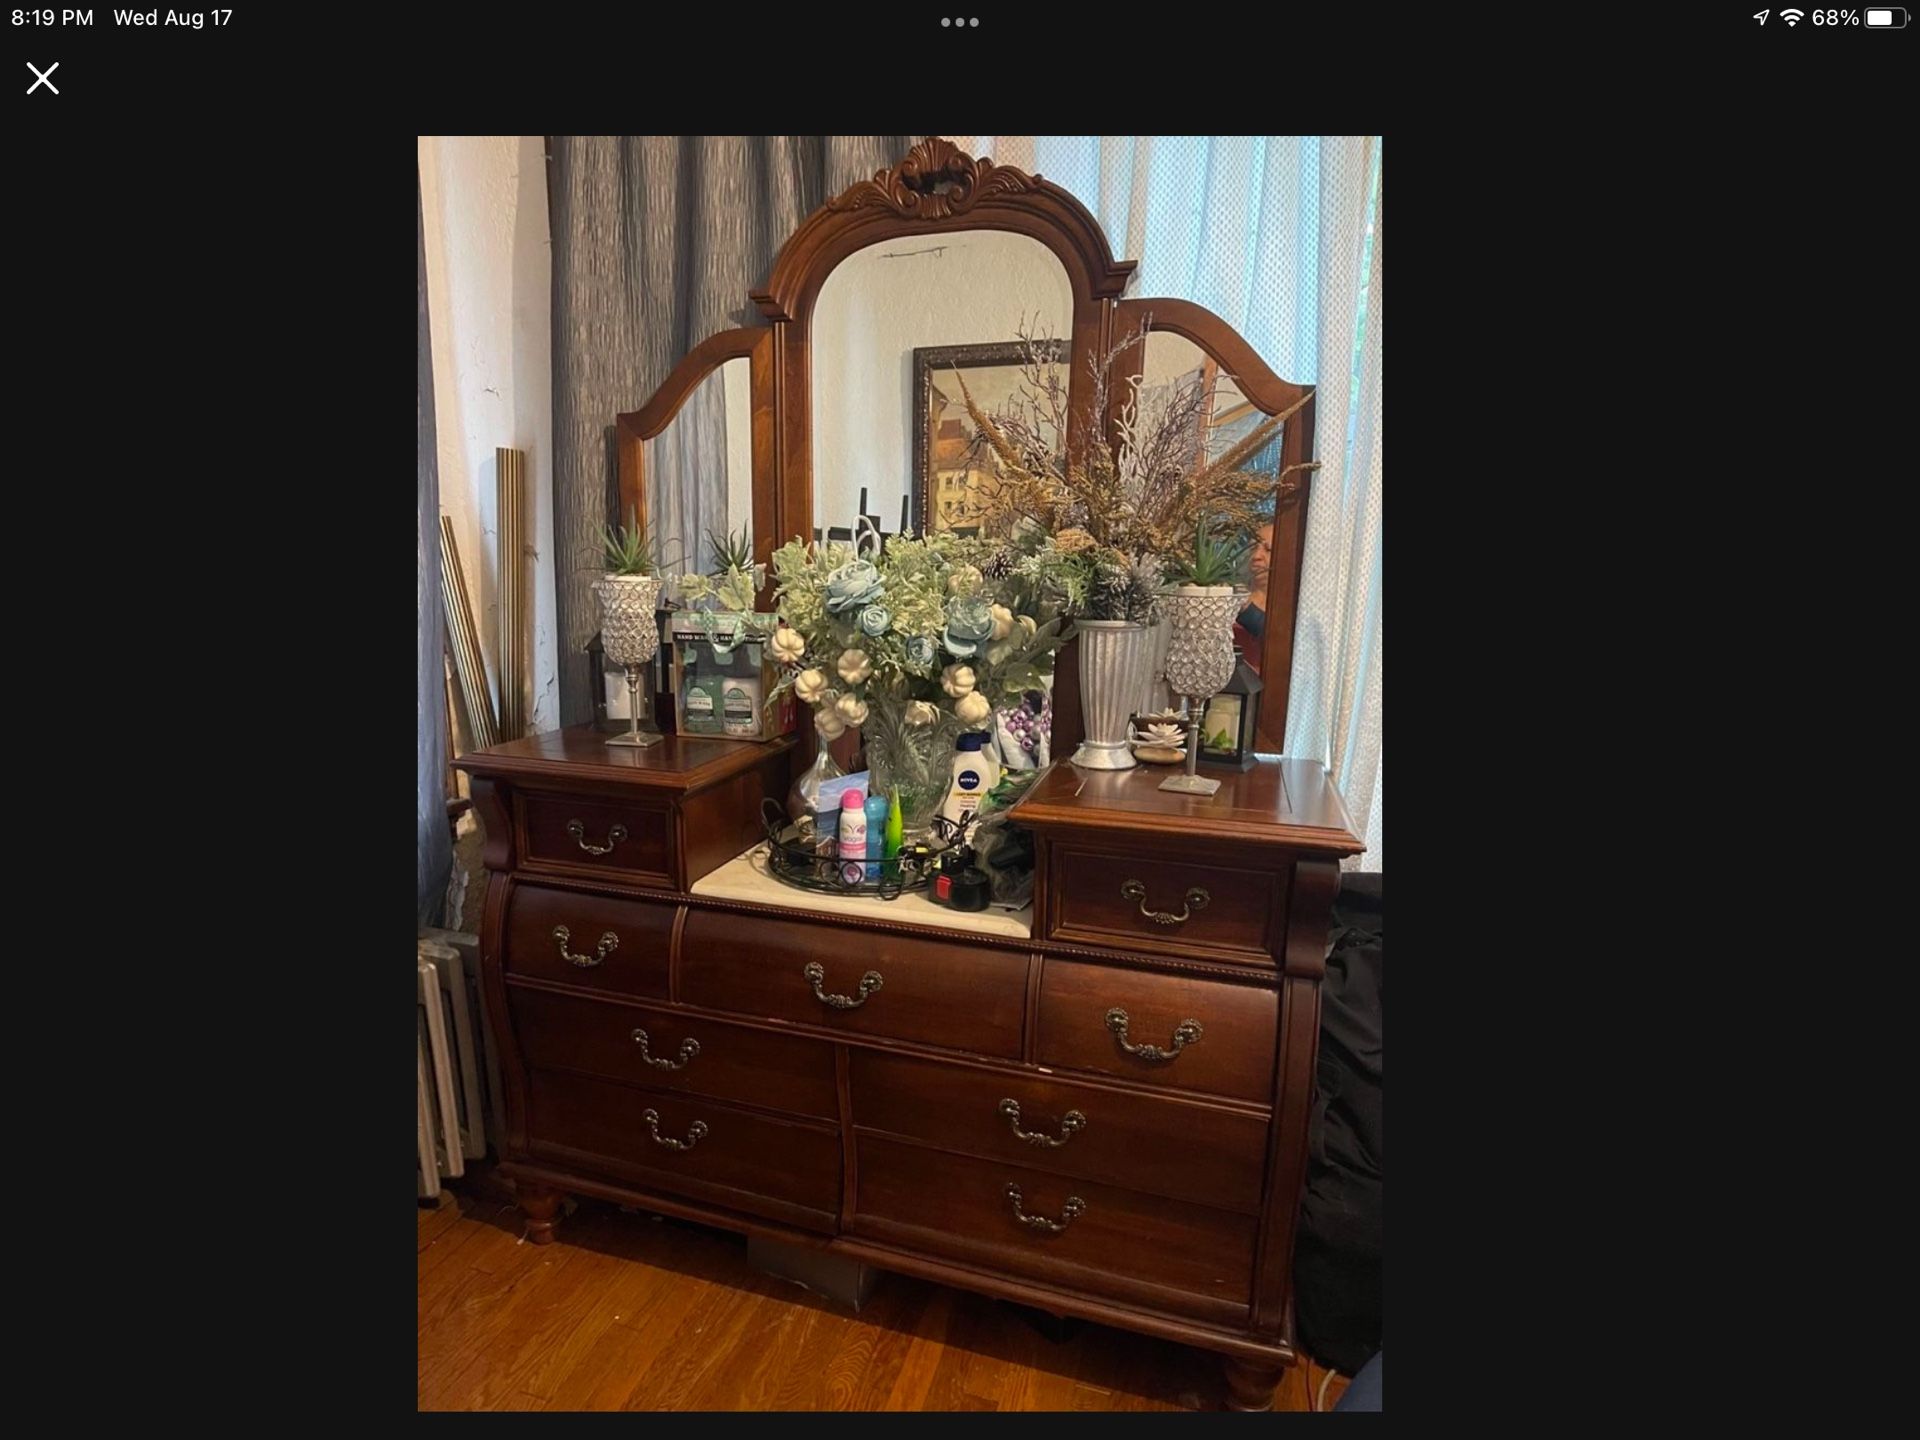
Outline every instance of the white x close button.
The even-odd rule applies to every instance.
[[[42,71],[31,62],[26,62],[27,68],[35,74],[36,78],[26,93],[31,94],[43,86],[57,96],[60,92],[48,77],[57,69],[60,62],[54,62],[48,66],[46,70]]]

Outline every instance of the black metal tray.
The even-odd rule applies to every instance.
[[[909,891],[924,890],[930,882],[937,851],[921,853],[909,851],[887,859],[839,859],[837,840],[802,833],[800,827],[790,822],[776,800],[770,797],[763,800],[762,817],[768,834],[767,863],[771,876],[797,888],[835,895],[868,896],[890,901]]]

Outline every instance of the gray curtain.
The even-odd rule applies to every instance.
[[[717,370],[690,395],[676,417],[650,445],[647,457],[649,529],[659,542],[663,559],[670,570],[708,571],[715,557],[708,537],[715,530],[727,528],[728,443],[724,373]]]
[[[765,281],[779,247],[803,218],[835,193],[904,157],[917,136],[549,136],[549,204],[552,235],[556,578],[561,722],[580,723],[593,714],[586,647],[597,627],[590,582],[600,571],[600,532],[617,508],[617,472],[611,436],[614,415],[640,407],[692,346],[713,333],[750,322],[749,289]]]
[[[437,454],[424,240],[423,202],[416,182],[416,209],[418,232],[418,458],[417,575],[417,742],[416,759],[418,920],[422,925],[438,922],[451,865],[451,847],[445,795],[446,751],[446,697],[443,658],[444,611],[442,605]]]

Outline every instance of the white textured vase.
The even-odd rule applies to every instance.
[[[1153,654],[1153,631],[1136,622],[1105,620],[1078,621],[1080,696],[1085,737],[1072,758],[1073,765],[1099,770],[1124,770],[1137,764],[1127,740],[1128,721],[1136,710],[1150,677]]]
[[[605,574],[595,581],[593,587],[600,613],[602,646],[606,661],[623,666],[647,664],[658,654],[659,630],[656,607],[662,581],[656,576]]]

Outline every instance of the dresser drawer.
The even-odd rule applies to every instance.
[[[1264,1118],[1173,1097],[1155,1098],[1084,1083],[1014,1074],[868,1051],[850,1055],[852,1115],[855,1127],[914,1138],[941,1148],[1251,1214],[1260,1209],[1268,1127]]]
[[[1035,1055],[1040,1064],[1109,1074],[1147,1083],[1271,1103],[1279,996],[1273,989],[1048,958],[1042,975]]]
[[[514,986],[509,995],[515,1033],[527,1066],[577,1070],[664,1090],[727,1100],[837,1122],[839,1110],[834,1057],[830,1043],[795,1035],[782,1035],[674,1013]]]
[[[1023,952],[691,908],[681,940],[680,999],[687,1004],[818,1027],[837,1032],[909,1040],[972,1053],[1018,1059],[1021,1051],[1028,955]]]
[[[837,1131],[758,1115],[710,1100],[664,1093],[567,1073],[529,1070],[529,1152],[567,1165],[634,1177],[644,1184],[719,1206],[765,1215],[814,1229],[833,1230],[839,1205],[841,1153]]]
[[[525,793],[518,800],[524,844],[523,863],[530,868],[546,868],[580,874],[606,875],[663,888],[672,887],[671,840],[671,812],[665,801],[655,803],[626,799],[604,801],[563,794]]]
[[[1249,1308],[1257,1219],[1002,1163],[862,1135],[857,1138],[857,1196],[850,1228],[854,1233],[1073,1289],[1223,1319],[1243,1318]],[[1022,1223],[1019,1214],[1061,1226],[1056,1230]]]
[[[666,903],[616,899],[521,884],[514,889],[505,930],[504,965],[507,973],[666,999],[675,905]]]
[[[1277,947],[1285,917],[1287,871],[1223,863],[1213,858],[1173,861],[1161,858],[1162,849],[1109,850],[1074,841],[1051,846],[1048,879],[1048,938],[1144,951],[1269,962]]]

